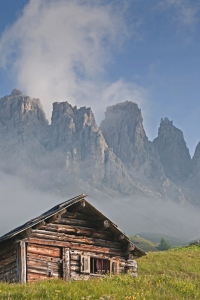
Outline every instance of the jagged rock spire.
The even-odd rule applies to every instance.
[[[23,95],[23,94],[18,88],[14,88],[11,93],[10,96],[16,96]]]
[[[190,154],[183,136],[183,132],[174,126],[172,121],[167,118],[161,119],[160,126],[158,132],[158,136],[153,143],[157,149],[159,153],[161,162],[163,166],[164,171],[167,177],[171,179],[176,181],[185,180],[189,175],[191,171],[191,159]]]

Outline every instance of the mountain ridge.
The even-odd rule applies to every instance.
[[[54,102],[50,125],[47,120],[39,99],[33,99],[22,94],[18,89],[14,89],[11,94],[0,99],[0,136],[1,140],[0,151],[0,170],[6,172],[20,176],[38,189],[49,189],[56,194],[62,185],[64,194],[67,189],[81,189],[85,186],[86,190],[98,192],[100,194],[107,193],[111,195],[137,195],[141,197],[171,201],[178,203],[190,202],[196,204],[196,197],[200,190],[190,193],[192,177],[198,182],[200,171],[195,169],[200,161],[199,146],[195,157],[191,160],[182,132],[178,129],[167,119],[161,120],[158,136],[153,142],[149,141],[143,127],[143,121],[141,111],[136,103],[129,101],[120,103],[107,108],[104,119],[98,128],[91,108],[82,107],[80,108],[74,107],[67,102]]]

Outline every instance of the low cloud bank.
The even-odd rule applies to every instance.
[[[104,195],[94,191],[88,195],[87,200],[120,227],[119,228],[128,235],[133,235],[142,232],[149,232],[163,234],[183,239],[189,241],[200,238],[200,211],[187,205],[181,205],[171,202],[164,202],[160,200],[148,199],[134,197],[113,197]],[[1,193],[0,208],[0,236],[21,225],[33,218],[38,216],[54,206],[77,195],[71,193],[63,197],[53,194],[44,193],[27,187],[21,180],[13,176],[7,175],[0,173],[0,189]],[[77,194],[81,193],[77,191]]]

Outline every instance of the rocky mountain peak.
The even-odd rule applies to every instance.
[[[153,144],[157,149],[159,153],[160,159],[166,176],[172,180],[179,181],[185,179],[189,176],[191,169],[191,159],[188,148],[187,149],[186,143],[184,139],[183,132],[174,126],[172,121],[167,118],[161,119],[160,126],[158,132],[158,137],[154,140]]]
[[[68,102],[63,102],[61,103],[57,102],[53,104],[53,108],[51,128],[52,134],[54,138],[52,140],[52,147],[63,147],[61,146],[67,147],[72,143],[72,139],[74,140],[81,136],[81,134],[84,139],[88,138],[88,144],[90,138],[95,134],[99,134],[99,129],[97,125],[91,108],[82,107],[78,109],[76,106],[72,107]]]
[[[14,88],[11,93],[10,96],[12,97],[16,96],[23,95],[21,91],[17,88]]]
[[[46,125],[48,123],[46,117],[39,99],[32,99],[29,97],[22,94],[18,89],[14,89],[11,94],[0,99],[0,127],[6,126],[10,128],[13,127],[15,128],[20,126],[35,125],[39,123]]]
[[[143,122],[141,111],[136,103],[129,101],[121,103],[111,106],[106,109],[105,118],[101,123],[100,128],[102,132],[109,147],[113,149],[114,153],[124,162],[135,162],[136,164],[138,154],[139,148],[143,148],[144,144],[148,143],[148,140],[142,124]]]
[[[75,121],[76,127],[76,131],[80,131],[83,127],[92,125],[96,126],[96,124],[94,116],[92,111],[91,108],[82,107],[78,109],[77,110],[77,106],[72,107],[68,102],[57,102],[53,104],[52,123],[53,126],[55,122],[61,121],[65,123],[69,123],[73,122],[74,119]]]

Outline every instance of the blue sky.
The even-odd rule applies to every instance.
[[[98,125],[103,117],[106,106],[127,100],[136,102],[142,110],[145,130],[150,140],[156,137],[161,117],[166,117],[174,121],[174,125],[182,130],[192,155],[195,147],[200,140],[200,36],[200,5],[198,1],[190,0],[139,0],[116,1],[43,0],[21,1],[8,0],[0,3],[0,97],[10,93],[13,88],[17,87],[24,93],[34,97],[40,98],[48,118],[50,119],[52,103],[56,101],[69,101],[72,105],[85,106],[92,106]]]

